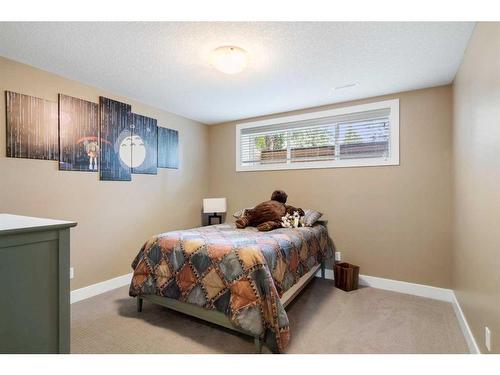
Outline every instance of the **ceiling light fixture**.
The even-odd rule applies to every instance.
[[[223,46],[215,49],[210,53],[210,63],[213,67],[222,72],[228,74],[235,74],[240,72],[245,69],[248,63],[248,53],[241,48],[234,46]]]

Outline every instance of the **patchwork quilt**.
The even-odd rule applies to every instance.
[[[260,232],[253,228],[238,229],[232,224],[222,224],[186,230],[163,233],[152,237],[145,243],[132,263],[134,272],[129,294],[133,296],[152,294],[171,298],[221,312],[228,316],[233,324],[255,336],[259,336],[273,352],[284,352],[290,339],[290,332],[288,318],[280,299],[281,295],[297,282],[299,278],[324,259],[333,257],[333,244],[324,225],[317,224],[312,227],[288,228],[277,229],[269,232]]]

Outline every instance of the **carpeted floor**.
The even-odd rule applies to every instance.
[[[371,288],[364,288],[348,293],[335,288],[330,280],[315,279],[287,309],[291,327],[291,343],[286,353],[467,353],[467,347],[451,304],[444,302]],[[144,300],[143,313],[137,313],[135,299],[128,297],[128,287],[124,287],[71,305],[71,353],[254,353],[254,346],[251,338],[169,310]],[[263,353],[270,352],[264,347]]]

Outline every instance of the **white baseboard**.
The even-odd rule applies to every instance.
[[[387,290],[433,299],[449,302],[453,302],[453,291],[450,289],[441,288],[420,284],[412,283],[396,280],[382,278],[364,275],[360,275],[359,280],[359,284],[362,285]]]
[[[95,296],[112,290],[130,284],[132,277],[133,273],[129,273],[112,279],[101,282],[82,288],[71,291],[70,296],[70,302],[73,303]]]
[[[464,314],[456,297],[455,293],[453,293],[453,307],[462,331],[468,346],[469,350],[471,354],[481,354],[481,353],[477,344],[470,328]]]
[[[359,275],[359,284],[365,286],[373,287],[374,288],[388,290],[413,295],[439,300],[449,302],[453,302],[454,293],[451,289],[440,288],[421,284],[412,283],[396,280],[364,275]],[[334,276],[333,270],[326,269],[325,278],[333,280]],[[319,271],[316,275],[318,277],[321,275]]]

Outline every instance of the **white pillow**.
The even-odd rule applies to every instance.
[[[305,213],[304,218],[304,224],[306,227],[310,227],[314,225],[314,224],[323,214],[320,212],[310,209],[305,209],[304,212]]]

